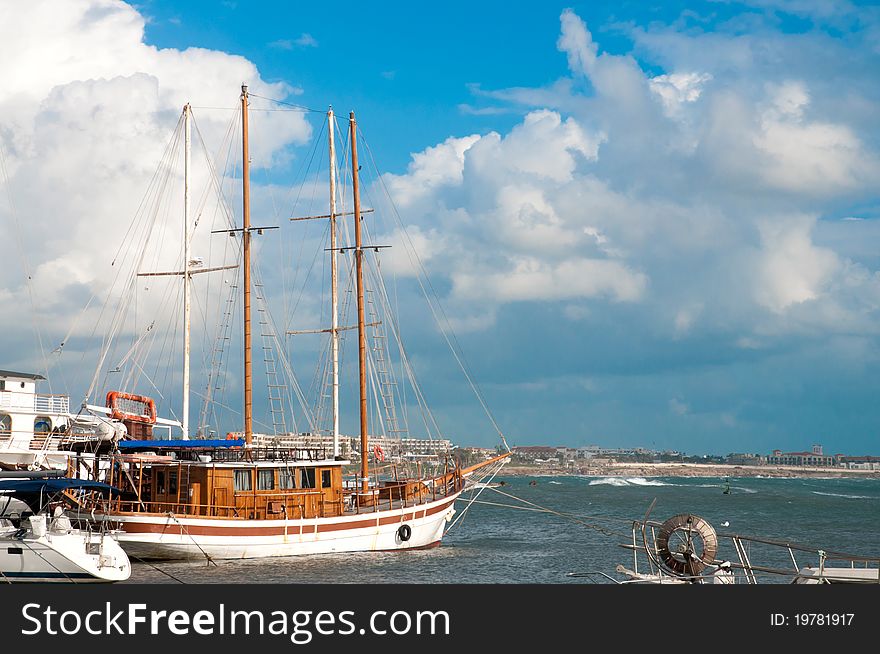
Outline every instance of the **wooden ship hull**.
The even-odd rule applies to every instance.
[[[454,504],[456,495],[415,507],[401,507],[367,513],[347,515],[331,518],[259,520],[218,518],[200,518],[170,515],[116,514],[107,517],[119,526],[118,542],[130,556],[146,560],[208,559],[242,559],[350,552],[388,551],[427,548],[440,545],[445,528],[455,513]]]
[[[92,469],[125,492],[108,505],[80,507],[80,517],[100,520],[115,531],[119,544],[135,560],[238,559],[352,552],[391,551],[427,548],[439,545],[456,512],[454,505],[469,478],[495,470],[506,461],[506,454],[466,468],[451,466],[437,476],[418,479],[397,477],[377,469],[366,490],[354,479],[343,480],[343,469],[350,461],[300,452],[242,449],[236,444],[207,451],[198,440],[173,445],[174,456],[162,457],[147,453],[151,447],[164,448],[157,442],[146,441],[138,454],[114,454]]]

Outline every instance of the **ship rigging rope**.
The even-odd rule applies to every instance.
[[[480,488],[478,493],[472,497],[470,499],[460,514],[444,532],[444,536],[446,534],[462,521],[470,508],[484,490],[489,487],[488,485],[503,467],[504,462],[500,462],[495,465],[493,470],[492,470],[487,482]]]
[[[373,287],[373,291],[378,293],[379,303],[372,303],[379,306],[382,311],[382,318],[389,326],[398,348],[402,377],[406,377],[415,395],[427,436],[431,440],[442,437],[442,432],[422,392],[402,341],[398,319],[398,312],[393,311],[386,286],[377,262],[375,270],[370,258],[365,258],[367,284]],[[348,265],[347,270],[348,274],[346,291],[344,295],[342,315],[346,315],[352,294],[353,278],[352,266]],[[341,242],[346,249],[351,249],[352,238],[349,229],[350,223],[347,221],[342,224]],[[343,170],[347,171],[348,147],[350,139],[344,138],[341,132],[337,130],[341,141],[347,145],[343,153]],[[400,399],[403,424],[408,428],[408,421],[405,402]],[[344,188],[346,183],[351,181],[349,172],[341,177],[340,184]],[[371,237],[368,225],[364,223],[365,238],[370,243]],[[363,187],[364,194],[369,201],[369,185]],[[346,211],[344,199],[347,195],[343,192],[342,213]],[[345,341],[343,331],[340,339],[342,347]],[[386,374],[393,375],[393,369],[389,369]],[[407,385],[401,385],[403,392]],[[369,246],[365,246],[364,250],[369,250]],[[372,206],[379,205],[373,201]]]
[[[304,106],[286,102],[272,98],[267,97],[248,92],[248,98],[255,98],[267,100],[275,103],[293,108],[301,112],[326,113],[326,111],[309,108]],[[258,109],[258,111],[273,111],[270,109]]]
[[[402,339],[398,320],[395,313],[391,309],[391,304],[384,281],[378,269],[373,273],[372,268],[368,266],[368,272],[379,292],[379,296],[392,334],[398,347],[401,364],[416,398],[427,434],[433,441],[432,426],[436,433],[438,439],[442,436],[442,432],[422,392],[414,370],[411,365]]]
[[[463,351],[452,329],[451,324],[440,303],[439,296],[430,280],[394,202],[383,177],[378,175],[379,181],[403,235],[409,246],[406,251],[411,263],[416,267],[420,274],[416,275],[417,280],[427,300],[433,316],[457,362],[488,418],[495,429],[508,452],[510,448],[502,431],[489,408],[478,386],[469,372],[469,368],[466,363]],[[378,169],[371,149],[363,136],[363,131],[359,129],[367,152],[374,169]],[[431,296],[425,286],[425,282],[431,292]],[[433,295],[434,302],[430,301]],[[443,321],[439,320],[442,315]]]
[[[208,371],[205,395],[200,410],[197,432],[201,433],[207,426],[209,410],[215,427],[220,424],[222,414],[218,416],[216,399],[214,400],[215,391],[219,392],[220,398],[219,404],[222,408],[226,390],[225,384],[221,385],[220,380],[225,378],[230,358],[225,352],[224,343],[230,339],[231,321],[238,304],[239,295],[237,282],[229,285],[226,299],[218,304],[215,322],[217,326],[213,345],[210,349],[210,364],[204,366]],[[237,107],[227,126],[226,132],[213,162],[209,158],[207,145],[201,133],[197,122],[193,120],[202,148],[207,168],[210,172],[210,179],[218,199],[218,205],[225,218],[225,227],[231,229],[235,227],[233,212],[226,202],[222,187],[233,158],[232,153],[234,136],[240,115],[240,107]],[[242,250],[239,246],[234,252],[234,262],[236,266],[241,267]],[[229,252],[229,239],[225,239],[226,243],[223,249],[225,261]],[[207,353],[203,351],[203,363],[207,363]],[[218,175],[217,170],[223,170],[222,180]],[[206,286],[206,299],[211,286]],[[216,226],[216,212],[212,226]],[[237,167],[233,163],[233,175]],[[209,248],[209,260],[213,250]],[[220,166],[221,158],[224,163]]]
[[[214,405],[218,406],[223,409],[225,409],[238,416],[242,416],[242,412],[218,400],[211,399],[210,402]],[[254,417],[252,422],[256,425],[269,430],[271,426],[255,417]],[[191,392],[203,400],[207,400],[207,396],[191,388]]]
[[[182,114],[177,125],[164,151],[162,161],[155,172],[136,212],[136,218],[131,222],[127,231],[111,264],[112,268],[123,253],[123,245],[141,243],[140,251],[135,253],[134,257],[122,257],[124,261],[134,262],[126,277],[126,282],[122,289],[128,289],[119,302],[107,333],[102,343],[101,352],[86,398],[91,398],[98,384],[102,369],[114,343],[115,336],[122,329],[132,301],[138,272],[142,267],[148,251],[147,245],[160,213],[163,190],[168,186],[171,176],[171,164],[179,151],[183,120]],[[92,334],[96,331],[113,298],[113,291],[124,271],[118,267]],[[139,239],[132,233],[136,225],[141,225],[143,233]],[[152,208],[151,215],[147,215],[147,206]]]
[[[30,304],[32,326],[40,351],[42,367],[46,374],[46,379],[51,394],[51,382],[49,378],[49,362],[46,355],[39,323],[33,292],[32,277],[21,236],[20,222],[14,201],[7,167],[5,151],[0,141],[0,169],[3,175],[4,184],[6,188],[15,243],[16,244],[25,278],[25,285]]]

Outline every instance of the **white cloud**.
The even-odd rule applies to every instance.
[[[317,47],[318,43],[316,39],[309,33],[302,33],[294,42],[298,45],[302,47]]]
[[[569,9],[562,13],[558,47],[567,57],[572,78],[585,77],[593,87],[584,93],[570,80],[560,80],[542,89],[517,88],[488,91],[473,85],[473,94],[500,102],[500,109],[528,106],[528,114],[508,132],[453,138],[415,155],[407,174],[388,177],[395,200],[407,208],[407,220],[442,237],[444,246],[433,254],[428,270],[451,281],[450,300],[499,305],[512,302],[563,301],[568,319],[594,318],[588,303],[600,299],[649,308],[658,331],[680,340],[720,329],[728,342],[749,350],[757,335],[819,329],[844,330],[862,324],[877,282],[862,266],[815,242],[816,203],[832,206],[855,192],[864,196],[880,182],[877,154],[843,114],[829,113],[829,100],[816,79],[803,75],[764,79],[757,75],[764,57],[786,58],[780,52],[797,46],[784,41],[768,43],[713,34],[637,33],[640,46],[662,52],[670,72],[648,75],[631,56],[603,53],[584,22]],[[709,52],[699,67],[695,42],[704,43]]]
[[[464,153],[481,137],[473,135],[462,138],[449,138],[445,142],[414,155],[406,175],[386,175],[385,181],[397,204],[404,209],[426,194],[439,187],[461,183],[464,160]]]
[[[531,300],[550,300],[597,297],[608,297],[617,301],[635,301],[641,298],[647,285],[647,278],[641,273],[630,270],[620,262],[594,259],[580,259],[564,260],[554,264],[543,263],[534,258],[523,258],[513,262],[512,267],[502,272],[479,273],[459,271],[452,275],[453,290],[456,297],[471,300],[492,300],[500,302]]]
[[[130,5],[114,0],[35,1],[21,4],[0,3],[0,38],[4,42],[3,67],[7,73],[0,91],[0,137],[10,173],[9,191],[14,200],[40,324],[51,343],[65,333],[92,292],[103,299],[121,265],[134,266],[133,260],[109,265],[137,211],[186,102],[193,102],[196,120],[194,161],[204,160],[199,133],[211,149],[218,147],[234,113],[199,107],[237,107],[242,81],[257,95],[282,98],[295,90],[285,83],[264,83],[253,63],[239,56],[199,48],[161,49],[144,44],[144,17]],[[251,153],[255,170],[289,155],[287,148],[310,137],[310,127],[299,114],[260,113],[252,100]],[[28,321],[20,318],[28,303],[22,274],[6,275],[0,294],[15,298],[16,308],[3,301],[3,322],[13,330],[27,328]],[[164,245],[142,262],[151,270],[171,269],[180,251],[182,227],[160,235]],[[227,244],[208,234],[215,206],[204,204],[202,226],[194,241],[197,252],[225,262]],[[195,209],[208,182],[202,165],[200,175],[194,175]],[[80,322],[80,330],[88,333],[100,308],[100,300]],[[181,183],[182,154],[168,182],[171,188]],[[172,224],[183,200],[161,209]],[[0,220],[7,226],[11,210],[5,200],[0,206]],[[38,352],[31,353],[29,367],[37,368]],[[254,185],[255,203],[264,191]]]
[[[690,73],[676,73],[659,75],[650,79],[650,88],[661,100],[667,116],[674,118],[680,117],[682,110],[686,103],[692,103],[697,101],[702,93],[704,85],[712,79],[712,75],[707,73],[688,72]]]
[[[570,9],[566,9],[561,15],[561,33],[556,46],[567,54],[569,68],[574,72],[588,75],[595,67],[598,49],[598,45],[592,40],[592,36],[586,27],[585,23]]]
[[[758,279],[756,285],[757,300],[772,311],[781,312],[792,305],[817,299],[827,287],[831,279],[841,269],[841,262],[832,250],[816,247],[809,236],[816,219],[808,216],[794,216],[765,221],[761,226],[762,250],[758,265]]]
[[[769,183],[785,190],[814,194],[839,193],[862,186],[868,178],[877,177],[877,159],[865,153],[858,138],[847,126],[819,121],[809,121],[804,117],[810,103],[810,95],[802,82],[788,82],[777,87],[770,88],[768,105],[760,117],[760,128],[754,139],[756,147],[765,155],[764,172]]]
[[[681,400],[677,398],[671,398],[669,401],[669,405],[670,411],[674,414],[679,416],[683,416],[689,413],[690,409],[689,405]]]

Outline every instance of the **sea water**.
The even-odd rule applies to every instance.
[[[613,582],[595,573],[592,577],[570,577],[567,573],[602,572],[620,579],[613,570],[618,563],[632,567],[632,554],[619,546],[632,540],[632,520],[642,520],[651,506],[650,520],[661,521],[679,513],[699,514],[720,533],[733,533],[793,542],[813,548],[813,552],[795,552],[799,565],[817,565],[819,549],[880,558],[880,479],[836,478],[729,478],[730,494],[723,493],[728,481],[720,478],[643,477],[497,477],[503,486],[481,490],[474,503],[468,504],[469,494],[456,503],[457,515],[441,547],[428,550],[381,553],[351,553],[238,561],[134,563],[130,582],[149,583],[285,583],[556,583]],[[757,546],[751,553],[753,565],[792,566],[787,550]],[[760,583],[788,583],[789,577],[763,576]],[[735,552],[722,549],[721,556],[735,559]],[[729,541],[722,541],[722,548],[729,549]]]

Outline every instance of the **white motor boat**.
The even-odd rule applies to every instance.
[[[41,582],[71,583],[124,581],[131,575],[131,566],[128,557],[116,541],[114,532],[88,527],[76,528],[64,509],[64,502],[74,501],[87,495],[99,494],[108,496],[116,489],[106,484],[86,480],[62,478],[0,478],[0,583]]]

